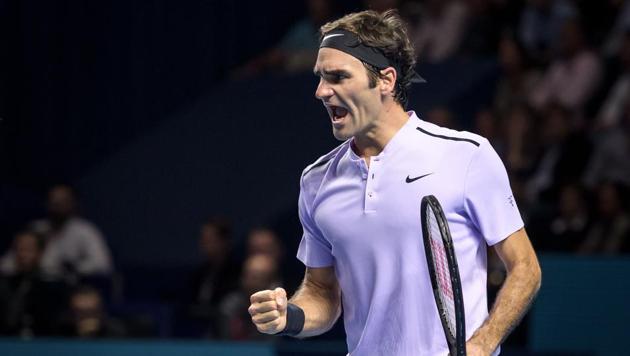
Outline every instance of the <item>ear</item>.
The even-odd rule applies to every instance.
[[[380,71],[381,77],[379,80],[379,86],[382,95],[390,96],[394,93],[395,85],[397,78],[397,74],[396,70],[392,67],[388,67]]]

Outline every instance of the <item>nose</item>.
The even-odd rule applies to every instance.
[[[321,77],[315,93],[315,97],[321,100],[331,97],[333,95],[333,91],[327,83],[326,83]]]

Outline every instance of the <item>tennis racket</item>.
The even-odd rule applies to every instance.
[[[458,267],[452,240],[447,222],[440,204],[432,194],[422,198],[421,207],[421,216],[424,245],[434,297],[445,334],[451,356],[466,356],[465,317],[462,290]]]

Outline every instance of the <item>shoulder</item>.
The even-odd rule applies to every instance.
[[[489,143],[487,139],[477,134],[466,131],[460,131],[439,126],[419,119],[416,131],[425,137],[430,142],[436,145],[464,150],[477,151],[477,149]]]
[[[343,155],[350,144],[350,140],[347,140],[329,152],[324,155],[320,157],[314,162],[306,167],[303,171],[301,176],[303,181],[308,180],[317,179],[317,177],[323,177],[323,175],[334,160],[341,155]]]
[[[68,223],[68,228],[72,231],[86,236],[93,237],[100,237],[100,232],[98,228],[91,222],[83,218],[79,217],[73,217]]]
[[[331,167],[337,164],[339,160],[347,151],[351,141],[349,139],[326,154],[318,158],[316,161],[309,165],[303,170],[300,181],[300,191],[301,197],[307,200],[312,200],[315,196],[322,185],[328,172],[330,171]]]

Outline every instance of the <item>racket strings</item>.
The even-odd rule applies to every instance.
[[[444,245],[439,224],[432,208],[428,208],[427,221],[430,231],[430,236],[429,240],[431,245],[434,265],[438,284],[438,293],[444,307],[444,310],[449,330],[454,337],[456,333],[456,320],[454,296],[451,283],[451,278],[446,253],[446,248]]]

